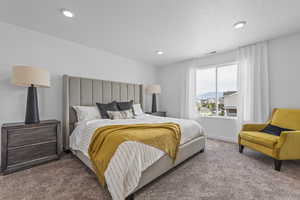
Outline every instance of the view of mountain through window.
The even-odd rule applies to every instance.
[[[233,117],[237,115],[237,65],[228,65],[226,66],[209,68],[205,69],[197,69],[196,79],[197,83],[196,88],[196,103],[198,112],[203,116],[226,116]]]

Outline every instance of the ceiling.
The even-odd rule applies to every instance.
[[[0,21],[14,24],[82,44],[89,47],[107,50],[113,53],[157,66],[160,66],[187,59],[207,55],[208,52],[215,51],[219,52],[235,48],[243,45],[300,31],[300,0],[186,0],[58,0],[0,0]],[[72,10],[76,17],[72,19],[62,16],[60,12],[61,7]],[[247,24],[244,29],[235,30],[232,25],[239,20],[246,20]],[[162,55],[156,54],[157,49],[166,53]]]

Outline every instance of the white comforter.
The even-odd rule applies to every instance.
[[[138,185],[142,172],[162,157],[166,153],[154,147],[136,142],[123,142],[118,148],[111,160],[104,174],[107,186],[112,196],[113,200],[123,200],[128,195],[133,192]],[[190,120],[172,118],[160,117],[149,115],[136,116],[136,119],[117,120],[103,119],[85,121],[78,123],[70,138],[70,145],[72,149],[80,151],[88,157],[88,148],[93,134],[96,129],[107,125],[126,124],[155,123],[171,122],[178,123],[181,129],[181,139],[180,144],[183,144],[199,136],[203,135],[203,129],[196,121]]]

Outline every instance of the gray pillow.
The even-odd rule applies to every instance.
[[[133,105],[133,100],[125,102],[117,102],[118,109],[122,111],[125,110],[131,110]]]
[[[113,101],[113,102],[105,104],[100,103],[96,103],[96,104],[98,108],[102,118],[104,119],[108,119],[109,117],[108,113],[106,112],[109,111],[118,111],[118,109],[116,101]]]

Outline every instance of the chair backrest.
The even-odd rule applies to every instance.
[[[267,122],[269,123],[273,124],[271,125],[280,126],[278,127],[294,130],[300,130],[300,109],[294,109],[278,108],[274,108],[270,120]]]
[[[274,108],[272,111],[272,113],[269,118],[267,122],[265,123],[270,124],[271,123],[274,113],[276,112],[278,108]]]

